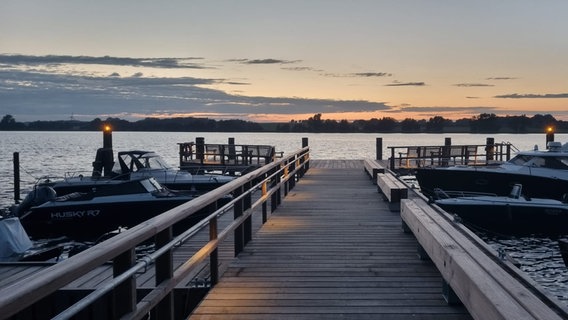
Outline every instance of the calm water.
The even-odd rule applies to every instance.
[[[445,137],[451,137],[453,144],[484,144],[487,137],[494,137],[496,142],[511,142],[520,150],[532,149],[535,144],[543,149],[545,141],[545,134],[529,134],[519,135],[509,134],[487,135],[463,134],[321,134],[299,133],[161,133],[113,132],[113,150],[128,150],[137,149],[154,151],[161,155],[172,165],[178,166],[178,143],[194,141],[196,137],[205,137],[205,142],[226,144],[231,136],[237,144],[264,144],[276,146],[277,151],[289,153],[300,148],[303,137],[308,137],[312,159],[351,159],[374,158],[376,154],[375,145],[377,136],[383,138],[383,158],[388,159],[387,146],[426,145],[443,145]],[[90,174],[96,151],[102,144],[102,132],[0,132],[0,206],[4,207],[13,203],[13,152],[19,152],[20,156],[22,198],[40,177],[47,175],[61,177],[67,173],[75,173],[80,172]],[[496,249],[502,249],[522,264],[521,269],[559,298],[568,302],[568,271],[562,261],[555,239],[539,237],[530,237],[516,238],[481,235]],[[568,134],[556,134],[555,141],[568,142]]]

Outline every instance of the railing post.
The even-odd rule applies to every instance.
[[[309,142],[307,137],[303,137],[302,140],[302,148],[308,147],[309,146],[308,142]],[[308,160],[305,166],[305,170],[306,172],[309,168],[309,160]]]
[[[210,254],[210,275],[211,281],[210,285],[213,286],[217,284],[219,279],[219,274],[218,251],[218,247]],[[210,220],[209,225],[209,240],[216,240],[218,237],[218,230],[217,217],[215,217]],[[209,213],[213,213],[217,208],[217,202],[211,204],[209,208]]]
[[[235,228],[234,235],[234,256],[236,257],[243,250],[244,246],[244,235],[243,226],[242,224]],[[234,214],[234,218],[235,220],[239,218],[243,215],[243,199],[239,199],[241,200],[236,201],[233,208]],[[239,197],[243,192],[243,187],[241,186],[233,191],[234,197]]]
[[[128,313],[129,313],[135,310],[137,301],[136,294],[136,281],[134,277],[130,277],[128,280],[123,282],[114,289],[113,294],[113,317],[117,319]],[[131,268],[136,262],[135,248],[131,248],[131,249],[116,257],[113,262],[113,277],[116,277]]]
[[[251,215],[244,221],[243,226],[243,233],[244,231],[243,237],[244,245],[248,244],[252,239],[252,215]],[[248,192],[245,196],[243,200],[243,212],[250,209],[252,205],[252,196],[250,192]],[[252,188],[253,182],[249,182],[244,185],[245,186],[245,190],[248,191]]]
[[[389,148],[391,149],[390,166],[390,169],[393,170],[395,169],[395,148],[393,147]]]
[[[271,212],[274,212],[280,203],[280,187],[279,187],[272,193],[271,198]],[[280,183],[281,179],[280,174],[276,174],[274,177],[274,181],[273,183],[274,185],[278,185]],[[279,171],[279,167],[275,167],[273,172],[270,173],[273,174]]]
[[[156,276],[155,274],[156,285],[158,285],[162,282],[171,279],[173,276],[173,254],[171,249],[156,259],[155,268]],[[174,312],[173,311],[174,305],[173,292],[169,292],[162,301],[160,301],[156,307],[157,319],[173,319]],[[156,248],[159,248],[172,240],[173,236],[172,226],[156,234],[155,239]]]
[[[278,207],[280,205],[282,200],[282,196],[281,192],[282,192],[280,184],[282,180],[282,175],[281,173],[276,175],[276,181],[279,186],[278,187],[275,193],[276,195],[276,201]],[[281,169],[283,168],[279,168],[279,170]]]
[[[289,190],[292,190],[295,186],[297,177],[297,173],[295,171],[296,168],[299,163],[299,157],[298,159],[297,156],[292,161],[289,168],[290,172],[292,172],[292,175],[289,180]]]
[[[263,201],[262,204],[262,224],[266,223],[268,217],[267,214],[267,201]],[[267,185],[267,181],[264,181],[262,185],[262,197],[265,197],[267,194],[267,190],[268,186]]]

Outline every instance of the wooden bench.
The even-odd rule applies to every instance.
[[[371,158],[368,158],[364,159],[364,169],[370,177],[374,184],[376,184],[377,174],[380,173],[384,173],[385,171],[385,167],[376,160],[370,159]]]
[[[408,198],[408,187],[391,173],[378,173],[376,178],[377,184],[377,188],[379,193],[383,194],[384,198],[389,202],[389,208],[393,211],[400,211],[400,200]]]
[[[543,299],[544,292],[540,294],[523,285],[517,278],[526,278],[521,271],[516,271],[515,267],[506,267],[511,264],[505,259],[498,259],[491,249],[474,235],[456,222],[447,214],[437,211],[423,200],[414,198],[401,200],[401,216],[403,223],[403,228],[412,232],[421,246],[420,251],[424,251],[440,272],[444,281],[442,291],[448,303],[463,303],[474,319],[559,319],[563,317],[552,310]],[[561,304],[556,301],[557,306]]]

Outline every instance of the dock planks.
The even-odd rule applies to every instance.
[[[442,295],[442,277],[431,262],[420,260],[417,254],[417,243],[413,236],[402,232],[400,215],[390,210],[364,172],[362,160],[312,161],[309,171],[284,200],[282,204],[239,256],[230,263],[219,284],[215,286],[188,319],[406,319],[410,317],[417,319],[472,319],[465,308],[447,305]]]

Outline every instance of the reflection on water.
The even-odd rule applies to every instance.
[[[497,235],[486,233],[477,232],[479,236],[493,248],[499,252],[503,251],[516,262],[520,264],[519,268],[547,290],[551,294],[568,305],[568,269],[563,262],[558,245],[557,238],[537,235],[520,237],[509,237],[502,235]]]

